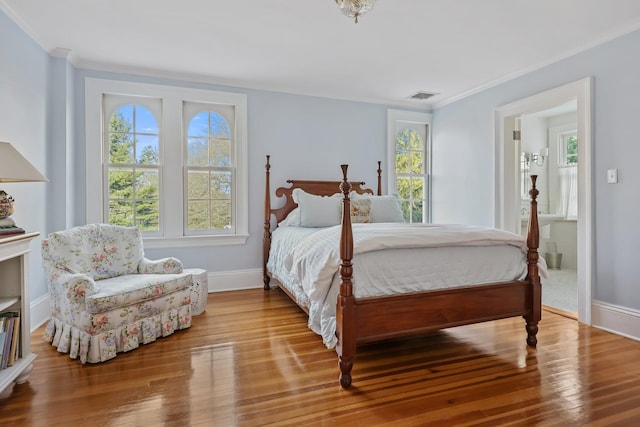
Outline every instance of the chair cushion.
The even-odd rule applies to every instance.
[[[75,227],[68,230],[51,233],[48,237],[49,253],[52,257],[52,261],[57,267],[72,273],[79,273],[88,275],[95,280],[136,273],[140,262],[144,256],[141,234],[137,227],[127,227],[104,224],[90,224],[85,226]]]
[[[162,296],[167,295],[186,288],[190,288],[193,282],[191,273],[184,273],[180,274],[136,274],[124,275],[96,281],[98,289],[96,293],[85,297],[87,311],[93,314],[141,303]]]

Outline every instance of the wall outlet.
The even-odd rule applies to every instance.
[[[611,184],[614,183],[618,183],[618,170],[616,169],[609,169],[607,172],[607,183]]]

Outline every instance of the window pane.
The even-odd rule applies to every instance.
[[[215,138],[231,139],[231,134],[229,126],[226,120],[220,115],[211,111],[210,118],[210,137]]]
[[[211,139],[210,147],[210,151],[211,155],[210,160],[210,165],[220,167],[226,167],[231,166],[231,141],[227,139],[216,139]]]
[[[117,116],[121,121],[121,126],[119,131],[132,132],[133,128],[134,118],[134,104],[129,104],[121,107],[116,110],[112,118]]]
[[[187,135],[189,137],[203,137],[207,138],[209,135],[209,128],[208,119],[209,115],[208,112],[200,112],[192,118],[189,124]]]
[[[150,170],[140,171],[136,173],[136,189],[135,195],[136,199],[158,199],[159,195],[159,171],[154,169],[155,170]]]
[[[131,164],[133,159],[133,137],[131,133],[133,128],[133,105],[127,105],[117,109],[111,117],[109,123],[109,163]]]
[[[189,171],[187,175],[188,183],[188,199],[209,199],[209,188],[208,183],[209,179],[209,175],[208,171]]]
[[[578,145],[577,136],[573,135],[567,138],[566,147],[566,164],[569,165],[577,164],[578,158]]]
[[[111,168],[109,171],[109,199],[130,199],[133,195],[133,190],[134,172],[130,169],[123,169]]]
[[[135,105],[135,133],[153,134],[157,135],[159,132],[157,122],[154,116],[150,110],[139,105]]]
[[[208,166],[208,138],[188,138],[188,145],[187,162],[188,166]]]
[[[159,161],[159,137],[156,135],[136,135],[136,163],[141,164],[151,164],[156,165]]]
[[[211,210],[212,214],[211,221],[211,229],[231,229],[231,204],[230,200],[213,200],[211,203]]]
[[[126,226],[133,226],[133,203],[129,201],[109,201],[109,222],[110,224]]]
[[[411,172],[415,174],[424,174],[424,159],[423,152],[419,151],[413,151],[410,153],[411,165]]]
[[[412,178],[411,181],[412,188],[411,189],[411,198],[414,199],[422,199],[424,195],[424,178],[420,177],[421,178]]]
[[[401,201],[401,207],[403,214],[404,220],[405,222],[409,222],[411,221],[410,212],[411,202],[409,201]]]
[[[142,231],[155,231],[159,230],[159,204],[157,200],[143,200],[136,203],[136,224]]]
[[[230,199],[231,193],[231,172],[217,172],[211,174],[211,192],[212,198],[221,199]]]
[[[407,152],[396,152],[395,165],[395,172],[398,173],[409,173],[409,156]]]
[[[399,131],[396,137],[396,152],[401,151],[407,152],[410,148],[410,137],[406,129],[405,131]]]
[[[406,177],[400,177],[396,178],[396,189],[398,196],[402,199],[408,199],[411,197],[410,184],[410,179]]]
[[[209,201],[188,201],[188,229],[193,230],[200,230],[209,229]]]
[[[423,208],[424,204],[422,200],[417,200],[412,202],[411,222],[414,223],[422,223],[423,221]]]
[[[409,146],[411,150],[424,151],[424,143],[419,133],[418,133],[413,130],[407,130],[408,135],[410,144]]]

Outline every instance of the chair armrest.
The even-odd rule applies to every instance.
[[[138,267],[138,272],[141,274],[179,274],[183,272],[182,262],[176,258],[172,257],[169,257],[158,260],[150,260],[146,258],[143,258]]]
[[[73,306],[80,307],[84,307],[86,295],[91,295],[97,292],[97,287],[95,282],[90,276],[83,274],[71,273],[61,270],[56,270],[62,274],[54,274],[50,279],[50,292],[54,298],[66,298]]]

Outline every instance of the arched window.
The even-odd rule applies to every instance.
[[[188,122],[186,138],[186,177],[187,197],[186,216],[187,220],[185,233],[190,234],[204,231],[211,232],[229,232],[235,227],[234,220],[234,170],[235,145],[232,130],[233,126],[229,122],[233,118],[228,109],[215,106],[190,103],[184,110],[199,110]],[[207,108],[204,112],[200,108]],[[214,108],[221,111],[210,110]],[[226,119],[222,114],[228,115]]]
[[[127,104],[117,106],[109,118],[107,132],[106,175],[108,202],[107,209],[108,223],[126,226],[137,226],[143,231],[158,231],[160,227],[159,198],[160,191],[159,170],[159,130],[156,118],[150,109],[138,104]]]

